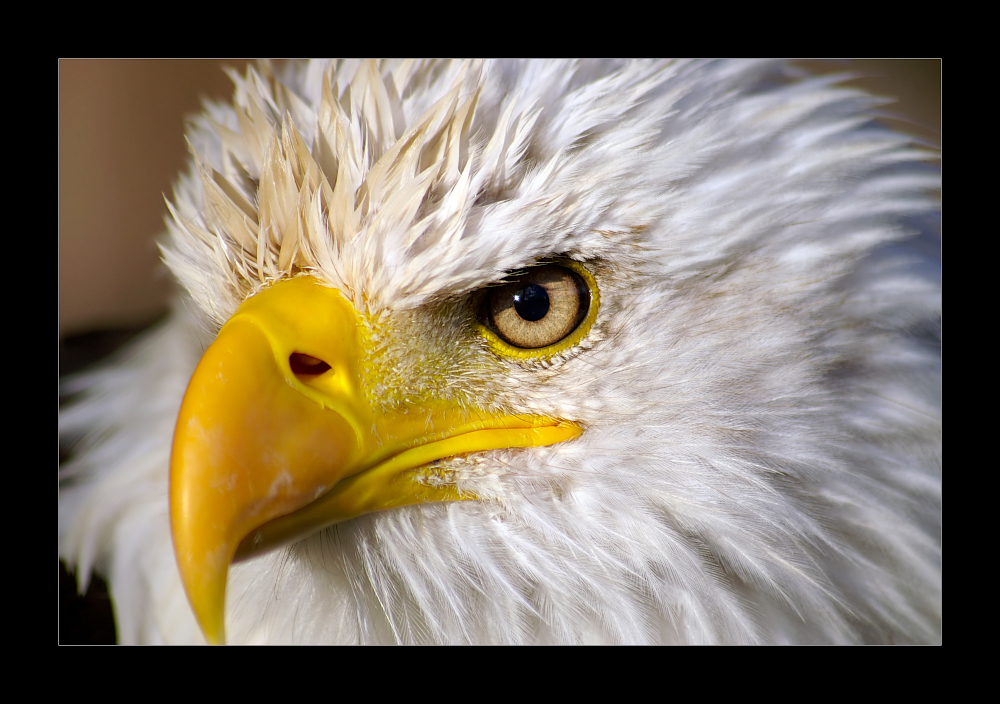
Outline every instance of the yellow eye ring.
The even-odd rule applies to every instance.
[[[548,358],[576,345],[588,334],[598,313],[600,302],[599,289],[593,275],[581,264],[571,260],[560,260],[529,269],[503,286],[487,290],[482,301],[480,317],[476,324],[477,331],[485,338],[496,353],[504,357],[520,359]],[[537,307],[538,286],[546,290],[541,296],[541,308]],[[579,301],[567,300],[579,295]],[[515,316],[513,308],[517,308],[519,314]]]

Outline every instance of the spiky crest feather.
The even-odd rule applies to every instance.
[[[245,77],[236,76],[235,116],[230,127],[210,118],[202,118],[199,143],[192,145],[200,187],[176,194],[170,225],[173,235],[164,257],[197,301],[220,325],[241,301],[263,286],[300,271],[312,272],[340,289],[355,303],[372,307],[412,308],[428,298],[462,291],[505,271],[486,262],[515,266],[524,262],[511,256],[518,247],[495,236],[488,242],[471,227],[473,207],[512,199],[538,185],[567,179],[584,160],[572,156],[586,140],[590,151],[620,161],[654,135],[655,106],[646,107],[646,130],[629,131],[626,141],[607,128],[612,120],[640,103],[667,69],[650,64],[623,68],[565,97],[562,92],[578,67],[544,72],[528,64],[527,72],[540,72],[541,96],[564,101],[548,107],[554,113],[542,135],[533,134],[542,107],[483,80],[483,64],[458,62],[430,71],[427,63],[406,62],[381,72],[376,62],[332,64],[319,78],[320,86],[281,83],[265,64],[265,75],[250,67]],[[535,205],[567,216],[575,209],[569,193]],[[436,269],[433,282],[419,275],[439,262],[453,262],[449,278]],[[320,96],[315,112],[295,91]],[[425,99],[444,84],[450,87],[430,106]],[[229,265],[221,287],[217,266],[223,261]],[[525,159],[531,137],[537,151]]]

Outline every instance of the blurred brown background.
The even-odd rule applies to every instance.
[[[159,261],[155,240],[163,232],[164,194],[170,194],[174,177],[184,166],[188,155],[183,137],[185,116],[200,111],[200,98],[229,99],[232,84],[221,68],[230,65],[242,71],[247,61],[193,60],[60,60],[59,65],[59,338],[91,330],[136,326],[150,321],[165,312],[171,286],[169,275]],[[940,143],[940,60],[861,60],[846,62],[801,62],[811,69],[826,72],[854,71],[865,76],[853,82],[861,88],[898,99],[890,108],[911,122],[896,125],[934,144]]]

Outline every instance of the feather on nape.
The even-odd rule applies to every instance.
[[[447,480],[481,500],[423,504],[362,516],[230,569],[227,614],[231,642],[458,643],[767,643],[936,642],[940,637],[940,284],[932,191],[939,177],[907,139],[871,122],[878,101],[826,78],[791,80],[788,68],[768,62],[347,62],[266,64],[236,75],[233,105],[208,104],[188,135],[194,159],[171,198],[163,258],[185,290],[185,303],[119,361],[80,380],[89,393],[60,414],[61,432],[88,437],[64,471],[60,503],[60,554],[85,582],[95,569],[109,580],[121,642],[203,642],[178,576],[170,535],[167,493],[171,436],[185,386],[205,347],[243,301],[281,280],[309,273],[335,289],[369,317],[390,373],[386,403],[434,383],[491,407],[572,420],[585,429],[577,440],[548,447],[517,448],[453,457],[445,465]],[[600,287],[600,310],[584,340],[546,359],[501,358],[487,347],[456,348],[480,293],[527,266],[558,257],[585,265]],[[460,373],[447,378],[426,371],[432,363]]]

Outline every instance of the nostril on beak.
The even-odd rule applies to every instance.
[[[330,365],[318,358],[302,353],[292,353],[289,358],[289,362],[291,370],[296,376],[315,376],[324,373],[330,369]]]

